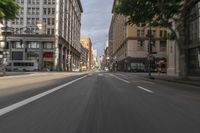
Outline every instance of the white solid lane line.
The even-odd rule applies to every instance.
[[[136,87],[141,88],[139,89],[143,90],[150,93],[154,93],[154,92],[143,87],[139,86]]]
[[[130,82],[127,80],[120,78],[117,76],[113,74],[108,74],[113,77],[114,77],[119,80],[129,84]]]
[[[24,100],[9,106],[4,108],[0,109],[0,116],[4,115],[19,108],[28,104],[41,98],[48,95],[61,89],[74,83],[78,81],[87,77],[87,75],[82,77],[81,77],[75,80],[69,82],[65,84],[61,85],[57,87],[47,91],[34,96],[26,99]]]

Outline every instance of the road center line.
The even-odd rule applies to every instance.
[[[124,79],[120,78],[117,76],[113,74],[110,74],[110,76],[114,77],[119,80],[129,84],[130,82]]]
[[[24,100],[9,106],[4,108],[0,109],[0,116],[2,116],[21,107],[26,105],[43,97],[48,95],[61,89],[74,83],[78,81],[87,77],[87,76],[88,75],[84,76],[69,82],[65,84],[59,86],[47,91],[34,96],[26,99]]]
[[[141,88],[139,89],[143,90],[150,93],[154,93],[154,92],[143,87],[139,86],[136,87]]]

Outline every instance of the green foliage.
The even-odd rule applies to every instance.
[[[16,17],[18,9],[19,9],[19,7],[15,1],[16,0],[0,0],[0,22],[2,19],[11,20],[12,20]]]
[[[150,22],[154,25],[152,26],[162,26],[167,27],[171,26],[171,21],[174,17],[180,13],[181,9],[183,6],[183,0],[119,0],[119,1],[114,8],[114,12],[118,14],[124,15],[129,17],[129,23],[132,24],[146,24]]]

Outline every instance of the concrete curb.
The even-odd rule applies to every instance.
[[[158,80],[162,81],[173,82],[181,84],[191,85],[195,86],[200,87],[200,81],[186,81],[178,79],[168,79],[160,77],[156,77],[156,75],[154,80]],[[152,81],[152,80],[145,76],[144,78],[150,80],[148,81]]]

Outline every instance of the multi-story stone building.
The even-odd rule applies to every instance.
[[[109,47],[107,47],[104,49],[104,53],[102,62],[101,66],[102,64],[102,69],[105,70],[109,68],[110,66],[109,67],[110,63],[109,65],[110,58],[109,53]]]
[[[189,39],[187,48],[188,50],[188,57],[188,74],[192,76],[200,76],[200,1],[196,0],[193,0],[197,2],[196,3],[190,11],[188,16],[190,17],[187,19],[189,24],[188,29],[189,33],[188,35]]]
[[[83,46],[81,43],[81,68],[82,70],[86,70],[87,68],[87,62],[88,54],[88,50],[84,47]]]
[[[94,68],[97,68],[98,67],[97,56],[97,49],[93,48],[92,50],[93,60],[92,64]]]
[[[187,58],[186,61],[187,71],[186,69],[187,76],[200,76],[200,2],[197,0],[191,0],[191,3],[194,3],[193,7],[188,10],[188,14],[186,19],[187,21],[187,27],[185,27],[187,32],[187,38],[184,40],[187,40],[185,48],[187,54],[184,56]],[[168,75],[173,76],[180,76],[180,65],[184,65],[182,64],[180,64],[180,49],[176,41],[168,41],[168,72],[167,70]],[[174,29],[176,28],[174,24]]]
[[[87,69],[90,70],[92,66],[92,42],[90,38],[91,37],[89,37],[85,36],[81,37],[81,41],[80,39],[81,43],[86,50],[87,48],[87,53],[88,51],[87,56]]]
[[[9,61],[20,60],[37,60],[39,67],[39,71],[47,68],[51,70],[60,70],[58,71],[67,70],[71,71],[73,67],[77,67],[80,63],[80,55],[81,49],[80,40],[81,18],[81,14],[83,11],[82,6],[80,0],[16,0],[20,7],[21,7],[18,14],[17,18],[12,22],[8,22],[7,27],[12,28],[12,32],[6,36],[7,43],[9,46],[8,53],[9,53],[7,57]],[[4,35],[1,34],[0,37],[1,45],[5,44],[4,43]],[[0,32],[4,33],[5,31]]]
[[[113,64],[113,69],[123,71],[131,71],[138,70],[145,71],[147,67],[147,63],[149,38],[146,36],[150,33],[150,29],[149,27],[145,27],[141,25],[128,25],[127,22],[128,21],[127,17],[121,15],[115,14],[113,11],[113,14],[109,32],[109,45],[110,63]],[[152,28],[153,40],[152,48],[154,55],[155,63],[153,67],[155,68],[156,64],[158,64],[161,59],[165,61],[167,57],[166,54],[166,48],[167,42],[164,38],[167,34],[167,30],[164,28],[158,27],[154,27]],[[114,1],[114,7],[116,3],[117,5],[117,0]]]

